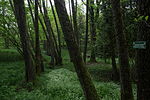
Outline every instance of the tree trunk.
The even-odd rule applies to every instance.
[[[15,11],[16,15],[15,13],[16,16],[18,27],[20,35],[21,42],[22,44],[24,59],[25,63],[25,67],[26,75],[25,74],[26,78],[27,83],[28,82],[32,81],[31,82],[35,80],[35,68],[33,63],[33,59],[31,55],[31,50],[29,44],[28,34],[26,22],[25,7],[24,1],[22,0],[13,0],[14,4]]]
[[[111,54],[110,52],[111,56],[112,66],[113,75],[113,79],[114,81],[118,81],[120,77],[119,78],[119,73],[117,68],[116,59],[115,45],[116,41],[115,42],[115,38],[113,38],[114,36],[114,34],[110,32],[109,33],[110,47],[111,52],[110,50]],[[111,30],[110,28],[109,30]]]
[[[50,6],[51,4],[52,11],[54,18],[57,31],[58,36],[57,34],[58,38],[58,45],[59,43],[58,50],[59,48],[58,52],[61,64],[62,64],[62,60],[61,51],[61,34],[60,33],[62,32],[60,32],[57,20],[55,12],[52,4],[51,0],[49,0],[50,2]]]
[[[72,56],[72,60],[74,64],[74,66],[76,70],[80,82],[86,98],[86,100],[99,100],[99,98],[93,83],[92,82],[91,77],[89,73],[86,68],[84,61],[83,61],[79,47],[75,39],[74,34],[73,28],[68,16],[67,11],[65,7],[64,0],[54,0],[56,8],[61,25],[64,35],[68,48],[68,49],[70,53],[71,58]]]
[[[88,21],[89,15],[89,0],[85,1],[87,2],[86,5],[86,30],[85,39],[84,52],[83,57],[85,64],[86,62],[86,57],[87,53],[88,39],[88,35],[89,25],[88,27],[89,23]]]
[[[90,62],[97,62],[96,59],[96,49],[95,51],[96,45],[96,29],[95,18],[94,9],[93,4],[94,6],[94,0],[91,0],[90,3],[90,14],[91,24],[90,25],[91,29],[90,27],[91,31],[91,53]]]
[[[69,15],[71,23],[73,22],[72,19],[72,13],[71,4],[71,0],[68,0],[69,6],[69,13],[70,17]]]
[[[139,27],[138,25],[139,30],[137,40],[140,41],[145,41],[146,43],[146,49],[139,49],[137,50],[136,59],[137,57],[136,62],[137,72],[138,76],[137,91],[137,100],[150,100],[150,65],[149,67],[150,63],[150,5],[149,7],[150,1],[148,0],[138,0],[138,9],[140,16],[144,16],[142,20],[139,21]],[[145,20],[146,15],[147,16],[149,16],[148,20]]]
[[[55,64],[58,65],[62,65],[62,60],[59,56],[58,53],[58,49],[56,40],[54,34],[50,21],[50,19],[49,19],[47,10],[45,6],[45,1],[43,0],[43,4],[44,16],[44,21],[46,26],[47,32],[48,33],[47,36],[49,38],[48,41],[50,45],[51,51],[51,56],[55,56],[51,58],[55,58]]]
[[[73,19],[74,32],[77,33],[75,35],[77,43],[79,44],[79,35],[78,32],[79,34],[78,30],[77,19],[77,9],[76,9],[74,0],[71,0],[72,9]],[[77,5],[76,4],[76,6],[77,6]]]
[[[114,37],[115,36],[114,32],[114,28],[112,28],[113,24],[112,17],[112,11],[110,7],[109,9],[110,5],[110,1],[106,1],[104,2],[105,1],[102,2],[104,6],[103,7],[104,10],[103,11],[104,18],[107,29],[106,32],[108,36],[109,40],[109,47],[111,59],[112,69],[113,73],[113,77],[112,77],[114,81],[118,81],[119,79],[119,74],[116,63],[116,58],[115,60],[116,56],[115,47],[116,41]]]
[[[120,6],[120,0],[111,0],[112,2],[112,7],[113,13],[114,23],[117,39],[119,54],[119,59],[120,71],[121,87],[121,100],[133,100],[132,88],[130,76],[129,63],[128,58],[128,54],[127,45],[126,38],[124,32],[123,23],[121,11]]]
[[[112,65],[113,75],[113,79],[114,81],[118,81],[119,79],[119,74],[116,63],[116,59],[114,58],[116,58],[115,54],[115,50],[113,45],[111,48],[111,55]],[[112,45],[112,44],[111,43],[111,45]]]
[[[31,17],[33,22],[35,34],[35,46],[34,43],[34,39],[30,40],[32,41],[31,45],[32,43],[32,48],[34,49],[35,55],[35,60],[34,58],[36,67],[36,72],[38,75],[42,72],[44,72],[44,68],[43,59],[41,52],[40,45],[39,34],[39,30],[38,21],[40,18],[38,14],[38,1],[35,1],[35,13],[33,13],[32,9],[32,5],[30,5],[34,3],[29,0],[27,0],[30,12]],[[35,18],[34,15],[33,14],[35,14]],[[31,33],[32,35],[32,32]]]
[[[36,40],[35,45],[35,57],[36,69],[36,73],[39,75],[43,70],[41,69],[45,69],[42,67],[44,67],[42,57],[40,46],[40,41],[39,36],[40,38],[39,33],[39,26],[38,19],[39,21],[38,7],[38,0],[35,0],[35,23],[34,21],[35,25],[34,23],[35,33],[35,42]]]
[[[41,13],[44,20],[44,24],[41,18],[39,16],[39,20],[41,24],[43,30],[45,34],[47,40],[46,41],[46,51],[48,56],[51,56],[51,60],[50,65],[52,65],[53,68],[55,65],[55,61],[54,58],[55,60],[54,53],[51,52],[54,51],[55,53],[54,49],[55,51],[55,47],[53,47],[54,44],[53,39],[51,35],[51,32],[47,25],[49,24],[47,23],[46,22],[45,15],[43,14],[41,4],[39,4],[40,12]],[[44,25],[45,22],[45,26]],[[46,28],[44,27],[46,26]],[[47,20],[47,22],[48,22],[48,21]]]

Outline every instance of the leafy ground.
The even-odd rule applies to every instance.
[[[76,74],[74,71],[73,65],[69,62],[69,57],[67,51],[63,50],[64,65],[61,67],[59,66],[54,69],[49,69],[48,62],[49,57],[45,57],[47,63],[45,63],[46,68],[46,72],[42,73],[42,75],[41,76],[37,78],[37,83],[34,87],[31,83],[25,84],[24,79],[24,66],[22,58],[15,50],[0,50],[0,100],[84,100],[84,97]],[[87,64],[87,68],[88,68],[92,76],[95,85],[99,95],[102,99],[103,100],[120,100],[120,86],[111,81],[111,66],[102,62],[101,63],[93,64]],[[30,87],[30,91],[28,90]]]

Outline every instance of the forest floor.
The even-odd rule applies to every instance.
[[[24,66],[22,57],[14,50],[8,50],[4,49],[6,50],[0,50],[0,100],[84,100],[84,97],[76,74],[72,63],[70,63],[68,54],[66,50],[63,50],[63,66],[58,66],[54,69],[50,69],[48,64],[49,60],[49,57],[45,56],[45,61],[48,63],[45,63],[46,68],[44,73],[41,74],[41,76],[37,77],[36,84],[34,85],[31,83],[26,84],[24,81]],[[97,90],[99,95],[102,99],[103,100],[120,100],[120,86],[112,81],[112,76],[111,65],[105,63],[101,60],[99,60],[99,63],[95,63],[95,64],[88,63],[87,66],[88,69],[91,74],[92,78]]]

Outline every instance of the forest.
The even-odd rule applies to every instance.
[[[0,100],[150,100],[150,17],[150,0],[0,0]]]

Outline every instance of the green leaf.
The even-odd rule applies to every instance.
[[[145,16],[139,16],[138,21],[141,21],[144,17]]]
[[[147,16],[146,15],[145,20],[148,21],[149,16]]]

